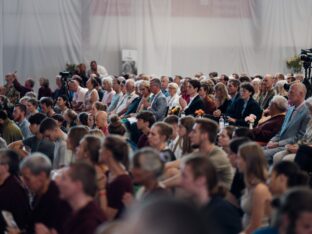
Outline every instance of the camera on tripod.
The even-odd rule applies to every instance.
[[[71,79],[71,75],[70,72],[66,71],[63,71],[58,74],[61,76],[61,80],[64,82],[66,82]]]
[[[303,67],[305,71],[305,77],[303,81],[303,85],[304,83],[307,89],[307,93],[306,97],[308,97],[312,96],[312,87],[311,74],[312,66],[311,68],[312,58],[312,48],[308,49],[302,49],[300,54],[300,58],[303,62]]]
[[[303,62],[310,63],[312,62],[312,48],[308,49],[302,49],[301,51],[300,58]]]

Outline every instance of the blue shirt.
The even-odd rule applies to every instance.
[[[25,118],[24,120],[18,123],[17,124],[20,129],[22,133],[24,138],[28,138],[32,136],[33,136],[29,128],[30,123],[29,123],[27,119]]]

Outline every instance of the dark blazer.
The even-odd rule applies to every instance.
[[[226,111],[226,115],[231,116],[233,116],[235,114],[236,110],[237,102],[240,100],[240,96],[239,91],[235,96],[235,97],[230,100],[230,102],[227,107]]]
[[[254,140],[256,141],[265,142],[269,142],[271,138],[277,134],[280,130],[284,120],[285,116],[286,115],[282,114],[273,117],[264,122],[260,124],[252,130],[252,132],[254,136]]]
[[[249,101],[248,99],[247,105],[244,111],[243,110],[245,101],[242,99],[237,100],[235,106],[234,105],[235,110],[234,110],[232,115],[228,115],[231,117],[235,119],[236,119],[235,125],[240,126],[248,126],[248,124],[249,123],[245,122],[245,118],[251,114],[253,114],[258,117],[257,118],[255,122],[256,125],[258,123],[256,122],[260,119],[262,112],[262,111],[258,103],[251,97],[250,97]]]
[[[274,89],[272,89],[268,91],[266,96],[266,93],[262,93],[260,96],[259,100],[259,104],[260,106],[263,110],[267,108],[269,104],[273,97],[274,97],[275,93]]]
[[[204,104],[202,100],[198,94],[192,101],[188,107],[184,110],[185,115],[191,115],[195,116],[195,112],[200,109],[204,110]]]

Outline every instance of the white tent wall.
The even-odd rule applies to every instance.
[[[45,76],[50,79],[53,87],[55,75],[64,68],[66,63],[89,62],[94,59],[100,64],[105,66],[111,74],[118,74],[120,70],[121,49],[136,49],[139,55],[138,62],[139,71],[159,75],[165,74],[172,75],[178,74],[190,76],[199,71],[206,73],[213,71],[228,73],[237,72],[245,72],[249,74],[272,72],[287,72],[285,61],[289,57],[299,53],[301,48],[312,48],[312,1],[308,0],[293,1],[289,0],[130,0],[0,0],[0,30],[0,72],[5,73],[17,70],[20,79],[24,80],[30,75],[36,77]]]

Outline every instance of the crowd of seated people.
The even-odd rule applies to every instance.
[[[293,233],[300,234],[312,232],[312,192],[310,188],[312,179],[312,97],[306,97],[307,91],[301,74],[270,74],[250,76],[233,73],[229,75],[212,72],[206,75],[199,73],[189,77],[163,75],[159,77],[147,74],[116,76],[108,74],[105,68],[92,61],[88,70],[86,64],[79,64],[69,79],[56,76],[56,88],[54,92],[50,87],[48,78],[40,77],[38,93],[34,92],[35,80],[27,77],[24,86],[16,73],[8,73],[4,79],[6,83],[0,90],[0,210],[5,212],[0,213],[0,233],[73,234],[113,233],[128,234],[184,234]]]

